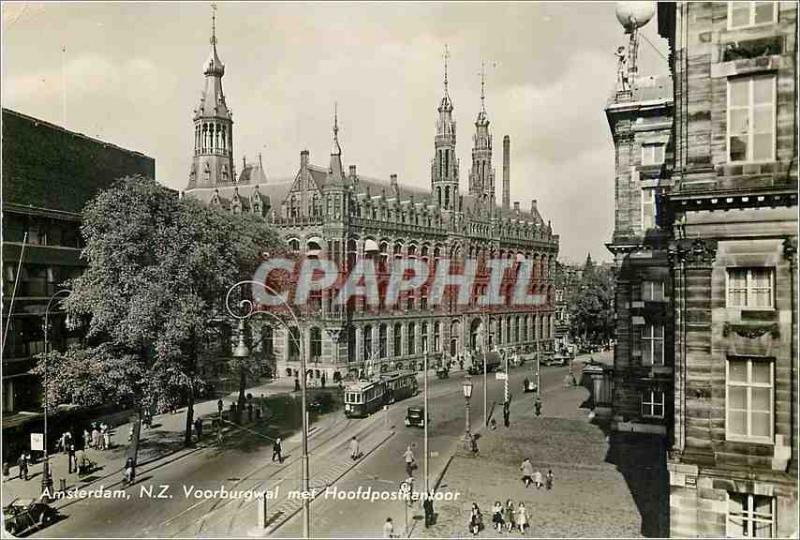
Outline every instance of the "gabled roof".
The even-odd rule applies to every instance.
[[[243,208],[249,208],[250,200],[255,196],[260,196],[264,202],[264,207],[279,208],[281,204],[288,194],[295,180],[284,178],[274,180],[268,183],[250,184],[235,184],[213,187],[192,189],[185,192],[185,196],[191,197],[209,205],[216,198],[223,208],[229,208],[234,195],[237,191],[242,203]],[[247,200],[247,206],[244,205]]]
[[[258,161],[253,163],[246,163],[241,171],[238,182],[240,185],[247,184],[260,184],[267,183],[267,178],[262,166]]]

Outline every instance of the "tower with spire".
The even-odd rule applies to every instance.
[[[473,137],[472,166],[469,176],[469,193],[494,206],[493,202],[495,198],[495,174],[492,168],[492,137],[489,131],[489,122],[485,108],[485,67],[482,62],[480,75],[481,79],[481,107],[476,119],[475,125],[476,131]]]
[[[456,210],[458,198],[459,168],[456,156],[456,123],[453,117],[453,104],[448,91],[448,79],[447,64],[449,56],[449,51],[445,45],[444,64],[444,94],[438,108],[439,115],[436,126],[435,147],[435,155],[432,161],[431,170],[431,184],[433,196],[440,208],[447,210]]]
[[[205,84],[199,105],[194,111],[194,151],[187,189],[232,184],[235,180],[235,173],[233,161],[233,125],[232,114],[226,103],[222,85],[225,68],[217,53],[216,22],[216,5],[212,3],[212,25],[210,42],[211,48],[208,58],[204,65]]]
[[[330,221],[342,222],[348,215],[348,206],[347,179],[344,173],[341,156],[342,152],[338,136],[339,131],[338,118],[338,105],[335,104],[334,111],[333,138],[329,165],[325,182],[322,190],[324,198],[329,202],[333,212],[327,216]]]

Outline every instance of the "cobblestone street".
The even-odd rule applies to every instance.
[[[646,439],[647,449],[642,449],[642,440],[638,444],[638,465],[628,458],[627,446],[616,447],[611,451],[604,431],[587,419],[588,410],[579,408],[588,393],[582,388],[563,388],[546,397],[542,417],[534,418],[529,407],[518,407],[510,428],[499,427],[494,431],[486,431],[479,440],[480,454],[475,458],[461,451],[454,457],[438,489],[461,493],[459,501],[437,504],[437,522],[427,530],[419,529],[418,534],[430,537],[471,537],[467,527],[470,506],[475,501],[480,507],[485,528],[478,535],[485,537],[512,536],[520,533],[498,533],[491,528],[492,507],[495,502],[511,499],[515,506],[524,501],[531,525],[524,535],[531,537],[625,537],[648,536],[658,527],[644,523],[642,515],[653,521],[659,515],[658,508],[666,509],[666,502],[651,494],[665,493],[665,472],[644,467],[644,463],[658,463],[653,459],[645,462],[646,454],[655,457],[660,447],[656,440]],[[525,457],[530,457],[534,467],[544,475],[551,468],[555,478],[552,490],[525,488],[521,481],[520,465]],[[630,485],[641,491],[632,494]]]

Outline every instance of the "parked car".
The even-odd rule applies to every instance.
[[[415,406],[407,408],[407,413],[404,422],[407,427],[424,427],[425,420],[426,416],[424,407]],[[430,415],[427,416],[427,421],[430,422]]]
[[[12,502],[3,508],[3,517],[5,530],[15,536],[23,536],[54,523],[58,517],[58,511],[41,500],[37,499],[20,500],[14,499]]]
[[[558,354],[547,358],[543,363],[543,365],[554,366],[564,366],[568,365],[571,358],[567,355],[562,354]]]

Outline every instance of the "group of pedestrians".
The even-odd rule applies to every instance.
[[[83,433],[85,445],[91,448],[99,450],[108,450],[111,446],[111,434],[109,426],[104,422],[94,422],[91,427],[92,427],[91,433],[85,428]]]
[[[521,464],[520,469],[522,472],[522,481],[526,488],[533,484],[538,489],[545,487],[547,491],[552,489],[554,476],[550,468],[544,477],[540,470],[535,470],[529,458],[525,458]]]
[[[503,531],[510,532],[517,529],[519,533],[524,533],[529,526],[528,513],[524,503],[520,501],[516,508],[512,501],[508,499],[504,506],[500,501],[496,501],[493,507],[492,521],[494,529],[498,532],[502,533]]]

